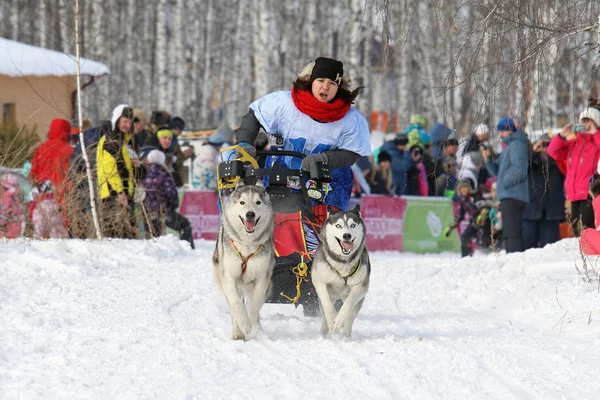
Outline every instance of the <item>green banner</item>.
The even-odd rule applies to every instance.
[[[450,225],[454,220],[453,207],[452,201],[447,198],[441,197],[418,197],[406,196],[407,204],[404,221],[404,233],[403,244],[404,252],[421,253],[460,252],[460,243],[456,234],[445,237],[443,233],[446,227]]]

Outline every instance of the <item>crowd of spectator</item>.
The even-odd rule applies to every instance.
[[[472,255],[474,248],[486,251],[503,248],[508,252],[519,252],[530,248],[543,247],[560,239],[562,222],[569,222],[573,236],[579,236],[585,228],[596,229],[592,199],[599,190],[588,189],[600,173],[598,164],[600,157],[600,110],[592,105],[582,111],[576,124],[568,124],[555,137],[545,134],[533,141],[522,131],[518,119],[502,118],[491,128],[485,124],[476,125],[467,137],[456,137],[451,129],[437,122],[428,132],[425,119],[420,116],[413,116],[410,126],[374,151],[373,158],[358,160],[367,180],[370,193],[401,196],[447,196],[456,203],[455,221],[444,231],[447,236],[458,229],[461,239],[461,252],[463,256]],[[600,233],[595,247],[600,251]],[[595,237],[596,233],[587,232],[587,237]]]
[[[446,236],[459,231],[462,256],[472,255],[475,248],[486,251],[505,248],[507,252],[517,252],[555,242],[560,239],[561,224],[567,220],[574,235],[584,237],[585,252],[600,252],[600,235],[593,205],[600,212],[599,192],[600,127],[600,109],[590,106],[580,113],[577,124],[569,124],[553,137],[546,134],[531,143],[516,119],[502,118],[491,128],[486,123],[474,126],[470,135],[459,138],[451,128],[436,122],[429,131],[426,119],[419,115],[412,116],[409,127],[395,135],[373,151],[373,156],[359,158],[356,171],[362,171],[369,193],[392,196],[445,196],[455,201],[456,219],[445,231]],[[215,171],[220,148],[233,142],[233,130],[227,127],[218,131],[196,152],[181,147],[178,138],[185,128],[185,121],[164,111],[154,111],[148,120],[144,111],[121,104],[114,109],[110,119],[93,126],[87,120],[84,129],[87,157],[92,168],[93,187],[101,219],[102,234],[106,237],[132,238],[160,236],[170,227],[193,247],[192,229],[188,220],[178,212],[179,200],[177,189],[184,184],[183,161],[193,157],[193,178],[190,185],[199,190],[217,190]],[[4,237],[28,236],[38,238],[94,237],[88,220],[85,230],[77,229],[82,220],[90,219],[90,194],[81,144],[68,120],[56,119],[50,124],[47,140],[35,150],[29,176],[33,189],[27,200],[15,175],[6,172],[0,176],[1,205],[0,210],[0,235]]]

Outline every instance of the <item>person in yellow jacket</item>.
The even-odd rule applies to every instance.
[[[104,134],[99,140],[97,150],[97,175],[98,193],[102,204],[105,236],[131,238],[135,236],[132,228],[135,224],[135,217],[133,213],[133,198],[135,186],[134,173],[134,168],[127,146],[131,139],[131,132],[133,120],[133,109],[126,104],[121,104],[114,109],[111,118],[112,130]],[[123,209],[127,209],[128,218],[119,217]]]

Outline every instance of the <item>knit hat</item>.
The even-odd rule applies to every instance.
[[[513,119],[507,117],[503,117],[505,118],[500,119],[496,127],[497,131],[510,131],[515,132],[518,130],[517,129],[513,120]]]
[[[331,80],[339,86],[342,82],[343,72],[343,63],[340,61],[331,58],[319,57],[315,60],[315,64],[310,75],[310,80],[312,81],[319,78],[326,78]]]
[[[398,133],[400,134],[397,134],[393,141],[395,145],[407,145],[409,141],[408,137],[407,135],[403,133]]]
[[[390,154],[384,151],[381,151],[378,155],[378,163],[384,162],[386,161],[391,162],[391,158]]]
[[[159,150],[151,150],[148,154],[146,158],[146,159],[148,163],[154,163],[158,164],[163,165],[165,164],[166,158],[165,153]]]
[[[185,129],[185,121],[180,117],[173,117],[170,121],[167,128],[182,131]]]
[[[172,138],[173,136],[173,132],[169,129],[160,129],[157,133],[157,138],[167,137]]]
[[[484,135],[488,135],[489,133],[489,127],[485,124],[480,124],[476,126],[474,130],[475,135],[479,137]]]
[[[597,109],[592,107],[589,107],[582,111],[579,117],[579,121],[582,122],[582,119],[590,119],[594,121],[599,128],[600,126],[600,110]]]

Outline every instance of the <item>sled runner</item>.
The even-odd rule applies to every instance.
[[[271,199],[275,219],[274,238],[276,257],[276,263],[272,278],[272,288],[268,303],[285,303],[303,306],[304,314],[313,316],[318,314],[318,300],[310,278],[310,270],[312,259],[318,244],[318,233],[327,216],[326,205],[322,203],[327,193],[328,184],[331,180],[331,172],[325,163],[316,163],[308,173],[300,169],[286,167],[291,159],[301,160],[306,156],[299,152],[280,150],[257,151],[256,159],[249,155],[238,145],[221,149],[221,155],[234,151],[243,156],[234,160],[221,162],[217,167],[217,172],[220,204],[223,196],[233,191],[239,179],[243,179],[246,184],[253,184],[257,179],[261,179]]]

